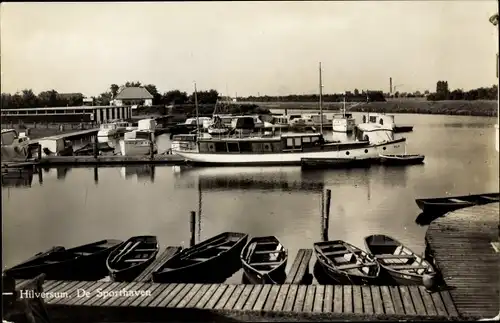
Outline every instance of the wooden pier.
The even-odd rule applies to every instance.
[[[311,284],[309,266],[312,254],[312,249],[303,249],[299,250],[284,285],[215,284],[160,284],[150,282],[152,271],[163,261],[180,251],[180,247],[167,247],[157,260],[132,282],[80,281],[60,281],[48,280],[44,282],[43,289],[46,294],[45,303],[52,322],[131,322],[204,321],[305,321],[360,320],[453,320],[463,319],[459,315],[448,291],[428,293],[423,286],[370,286],[348,285],[321,285]],[[105,292],[117,292],[127,290],[131,295],[114,294],[104,298]],[[21,290],[28,280],[16,280],[17,290]]]
[[[167,154],[162,154],[160,155],[155,155],[151,158],[150,156],[123,156],[119,155],[103,156],[51,156],[43,157],[39,162],[39,166],[90,166],[122,165],[143,164],[170,165],[185,165],[185,160],[177,155]]]
[[[47,137],[45,137],[29,140],[28,144],[37,144],[40,140],[51,139],[77,140],[83,138],[96,136],[99,130],[99,128],[95,128],[91,129],[81,130],[78,131],[63,133]]]
[[[466,208],[451,212],[431,223],[428,228],[426,235],[427,251],[434,261],[435,265],[442,274],[445,283],[450,288],[450,292],[459,314],[466,316],[489,318],[495,317],[500,311],[500,299],[499,295],[500,283],[500,255],[491,242],[499,242],[499,202],[485,205]]]

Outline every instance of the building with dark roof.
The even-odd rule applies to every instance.
[[[124,87],[116,96],[113,101],[114,106],[136,105],[151,106],[153,99],[153,95],[150,94],[146,88],[142,87]]]

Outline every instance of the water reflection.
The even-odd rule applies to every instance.
[[[121,178],[128,180],[133,179],[143,182],[150,182],[148,181],[154,182],[155,170],[155,165],[135,165],[133,166],[125,166],[120,168],[120,172]]]
[[[31,187],[33,179],[33,170],[9,170],[8,172],[2,173],[1,183],[3,187]]]

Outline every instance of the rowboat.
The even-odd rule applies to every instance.
[[[362,250],[342,240],[333,240],[335,241],[318,242],[314,244],[314,249],[318,262],[321,266],[325,274],[337,284],[376,284],[379,278],[380,266],[373,256]]]
[[[396,155],[384,154],[380,154],[379,157],[381,163],[387,165],[409,165],[420,164],[424,162],[425,156],[424,155],[416,154],[402,154]]]
[[[110,276],[115,282],[126,282],[131,281],[135,278],[148,266],[154,261],[158,253],[159,249],[158,241],[156,236],[147,236],[135,236],[122,243],[120,246],[110,253],[106,261],[106,265]]]
[[[365,238],[365,244],[368,251],[375,256],[375,258],[380,264],[387,274],[399,284],[404,285],[423,285],[423,277],[425,274],[430,275],[434,274],[435,272],[431,264],[422,257],[417,255],[411,250],[396,240],[388,236],[382,235],[370,235]]]
[[[225,232],[206,240],[191,247],[184,249],[179,253],[168,259],[162,264],[152,273],[153,281],[160,283],[221,283],[241,268],[240,254],[247,241],[248,235],[243,233],[231,232]]]
[[[314,169],[337,168],[344,168],[365,167],[369,167],[371,164],[371,158],[362,158],[358,159],[354,158],[301,158],[301,169]]]
[[[19,279],[31,279],[42,273],[46,274],[46,279],[57,280],[96,280],[106,276],[107,272],[105,262],[108,255],[123,242],[119,240],[102,240],[93,243],[84,245],[69,249],[59,246],[54,247],[44,252],[40,252],[24,262],[6,270],[4,275]]]
[[[483,194],[469,195],[448,197],[436,198],[432,198],[416,199],[415,201],[420,209],[425,213],[443,214],[448,212],[467,207],[477,205],[482,205],[494,202],[500,202],[500,193],[485,193]]]
[[[286,277],[285,269],[287,264],[288,254],[287,250],[275,236],[267,236],[263,237],[255,237],[251,239],[241,252],[241,259],[244,272],[248,281],[254,284],[280,284],[285,281]]]

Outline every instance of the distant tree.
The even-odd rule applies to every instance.
[[[116,97],[117,93],[118,93],[119,87],[117,84],[111,84],[110,89],[111,93],[113,98]]]
[[[188,100],[188,96],[186,92],[182,92],[179,90],[172,90],[163,94],[162,99],[163,103],[168,105],[171,104],[183,104],[187,102]]]
[[[399,91],[397,91],[394,93],[394,97],[397,98],[400,96]]]
[[[356,89],[354,89],[354,94],[355,96],[359,96],[359,91],[356,87]]]
[[[149,93],[153,96],[153,104],[155,104],[156,105],[161,103],[162,99],[162,95],[158,93],[158,91],[156,85],[150,84],[144,86]]]
[[[444,100],[448,99],[449,95],[449,91],[448,82],[446,81],[438,81],[436,85],[436,96],[438,100]]]
[[[198,103],[201,104],[215,104],[217,101],[219,97],[218,91],[213,89],[212,89],[208,91],[197,91],[197,95]],[[194,91],[189,97],[189,102],[195,102],[194,97]]]
[[[112,97],[112,96],[111,92],[102,92],[97,99],[99,105],[106,106],[110,104]]]
[[[416,91],[412,94],[416,97],[421,97],[422,96],[421,92],[417,90],[418,91]]]
[[[54,90],[49,90],[51,91],[43,91],[38,94],[38,99],[41,105],[47,107],[53,107],[58,106],[58,92]]]
[[[424,95],[429,95],[430,93],[430,91],[429,90],[425,90],[424,93]]]
[[[127,87],[140,87],[142,85],[141,82],[137,81],[127,81],[124,86]]]
[[[23,102],[22,106],[28,108],[37,106],[38,102],[38,99],[31,89],[26,89],[22,91],[22,98]]]

